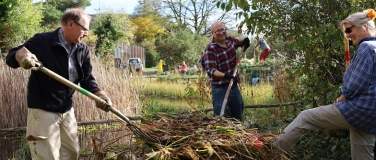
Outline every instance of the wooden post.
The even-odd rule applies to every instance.
[[[350,39],[346,38],[346,34],[344,34],[344,39],[345,53],[344,51],[346,69],[349,67],[350,63],[350,55],[349,44],[349,40]]]

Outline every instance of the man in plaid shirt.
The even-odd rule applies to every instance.
[[[244,46],[244,52],[249,46],[249,38],[244,38],[237,39],[231,36],[227,36],[226,29],[225,25],[219,21],[215,21],[212,25],[212,32],[213,37],[211,41],[207,46],[205,50],[204,57],[205,70],[208,75],[209,79],[211,83],[212,91],[212,101],[214,110],[214,114],[219,115],[221,110],[225,95],[231,79],[233,79],[234,83],[231,89],[230,94],[228,98],[227,108],[230,115],[226,115],[237,119],[242,121],[242,116],[244,105],[243,99],[237,84],[240,80],[239,75],[233,76],[237,61],[236,52],[236,48]]]

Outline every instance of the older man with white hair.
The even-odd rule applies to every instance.
[[[242,115],[244,107],[243,99],[237,84],[240,80],[239,75],[233,76],[236,66],[237,61],[236,52],[236,48],[244,46],[244,51],[250,46],[249,42],[249,38],[235,38],[227,35],[226,28],[223,22],[219,21],[215,21],[212,25],[212,30],[211,32],[213,36],[212,40],[208,43],[204,53],[204,58],[205,70],[208,75],[211,84],[212,90],[212,99],[214,114],[219,115],[222,107],[225,95],[231,79],[234,79],[234,84],[231,89],[227,105],[228,113],[224,116],[229,116],[237,119],[242,121]]]

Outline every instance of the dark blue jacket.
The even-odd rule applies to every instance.
[[[203,70],[205,70],[205,65],[204,56],[201,56],[201,57],[200,61],[199,61],[202,66]]]
[[[37,108],[52,112],[64,113],[70,110],[72,106],[72,97],[74,90],[41,72],[32,70],[29,79],[27,97],[27,103],[29,108]],[[36,56],[39,61],[48,69],[69,80],[68,67],[68,55],[65,49],[60,42],[58,35],[59,29],[52,32],[48,32],[37,34],[22,45],[10,50],[6,57],[6,64],[12,68],[16,68],[20,67],[14,56],[18,50],[24,46],[32,53]],[[77,69],[79,76],[79,81],[73,83],[77,84],[80,83],[81,87],[93,93],[100,90],[92,74],[92,67],[90,59],[90,55],[88,47],[85,43],[81,42],[77,47],[74,54],[77,54],[77,60],[78,64]]]

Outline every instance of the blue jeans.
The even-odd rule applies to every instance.
[[[226,109],[228,110],[230,115],[226,115],[226,111],[224,116],[229,116],[237,119],[241,121],[244,107],[244,104],[243,99],[237,84],[233,84],[228,98],[227,103]],[[212,85],[212,100],[214,112],[215,115],[220,115],[220,113],[228,86],[229,85]]]

